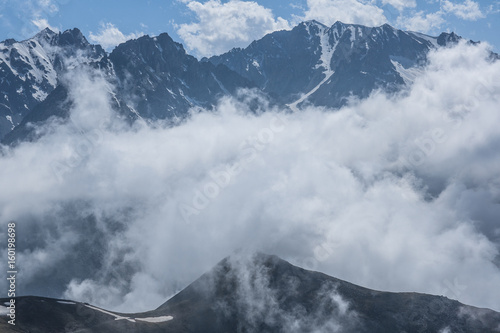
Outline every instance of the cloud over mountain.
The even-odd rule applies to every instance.
[[[135,39],[145,34],[143,33],[133,33],[126,35],[121,32],[114,24],[111,23],[101,24],[101,28],[99,32],[95,34],[90,31],[89,38],[92,42],[99,44],[105,49],[109,50],[118,45],[127,41],[131,39]]]
[[[219,0],[211,0],[203,3],[196,1],[184,1],[189,9],[196,15],[197,21],[192,23],[186,23],[180,24],[177,28],[178,35],[182,38],[185,43],[187,48],[202,56],[209,56],[225,52],[234,47],[242,47],[247,45],[252,41],[260,38],[266,34],[278,30],[289,29],[290,27],[287,21],[280,17],[276,18],[270,9],[264,7],[253,1],[244,1],[234,0],[224,3]]]
[[[329,26],[338,21],[345,23],[356,24],[360,24],[370,26],[378,26],[388,22],[382,9],[374,4],[355,0],[308,0],[307,3],[308,7],[304,14],[304,20],[310,20],[314,19],[320,21]]]
[[[19,289],[26,294],[45,289],[48,296],[64,296],[115,309],[143,310],[160,303],[236,248],[272,252],[301,265],[376,289],[408,290],[442,294],[470,304],[500,309],[498,254],[500,243],[500,233],[496,218],[500,213],[500,189],[498,144],[500,139],[498,104],[500,96],[500,63],[491,61],[486,45],[471,46],[464,43],[430,53],[428,66],[409,89],[391,97],[379,92],[337,111],[311,107],[294,114],[269,105],[263,97],[251,90],[241,90],[239,98],[222,98],[213,112],[192,112],[191,118],[175,125],[137,123],[131,128],[114,115],[111,105],[113,87],[97,72],[81,72],[68,78],[72,103],[71,121],[65,124],[49,123],[42,129],[48,133],[39,141],[22,143],[15,149],[3,148],[0,165],[6,189],[0,193],[0,219],[18,221],[20,261]]]

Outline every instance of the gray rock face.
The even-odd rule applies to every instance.
[[[282,102],[297,105],[305,103],[336,108],[345,105],[349,97],[365,98],[374,90],[380,88],[389,92],[397,90],[411,81],[413,75],[425,62],[428,51],[437,46],[437,38],[398,30],[388,25],[373,28],[337,22],[331,28],[315,21],[308,21],[300,24],[290,31],[274,32],[255,42],[245,49],[235,49],[225,54],[206,59],[214,64],[224,64],[241,75],[252,80],[262,89],[270,94],[278,97]]]
[[[140,116],[147,119],[161,119],[184,116],[189,108],[195,106],[200,106],[208,108],[215,103],[218,98],[226,94],[234,93],[238,87],[253,87],[251,83],[223,66],[215,66],[210,63],[199,63],[195,57],[187,55],[182,45],[173,41],[167,33],[152,38],[148,36],[126,42],[114,49],[109,58],[114,67],[117,80],[119,93],[131,108],[137,111]],[[126,96],[133,96],[132,99],[126,100]]]
[[[238,88],[255,88],[254,84],[223,65],[216,66],[210,63],[200,62],[195,58],[186,54],[181,44],[174,42],[166,33],[155,37],[144,36],[124,43],[115,48],[109,56],[98,46],[90,45],[80,33],[75,35],[71,30],[58,35],[51,33],[46,39],[52,40],[57,37],[57,44],[62,46],[54,51],[53,60],[47,62],[53,79],[40,100],[34,100],[24,113],[19,115],[19,119],[7,128],[2,143],[11,145],[21,141],[34,140],[38,137],[30,123],[40,123],[52,117],[67,119],[71,105],[65,83],[57,80],[59,74],[85,65],[102,69],[108,81],[113,83],[116,91],[111,99],[116,110],[123,117],[133,121],[139,118],[149,120],[181,118],[186,116],[190,107],[197,106],[209,109],[221,96],[235,94]],[[73,64],[74,68],[65,68],[61,59],[66,59],[72,55],[69,51],[56,51],[67,49],[76,52],[81,49],[98,50],[85,62],[77,61]],[[6,98],[10,98],[15,93],[8,93]]]
[[[115,313],[82,303],[35,297],[16,298],[17,319],[15,328],[7,323],[8,317],[0,315],[0,331],[5,332],[135,332],[209,333],[234,332],[298,332],[368,332],[372,333],[437,332],[498,332],[500,328],[500,313],[468,306],[444,297],[413,293],[393,293],[371,290],[316,272],[304,270],[274,256],[256,254],[249,257],[235,256],[224,259],[215,267],[158,308],[144,313],[128,314]]]

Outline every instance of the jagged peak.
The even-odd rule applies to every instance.
[[[384,24],[380,26],[380,27],[384,29],[393,30],[399,30],[395,28],[394,27],[387,23]]]
[[[235,253],[223,259],[221,262],[240,261],[258,262],[260,263],[265,262],[269,262],[275,264],[280,262],[287,263],[287,262],[276,255],[269,254],[261,252],[255,252],[239,250]]]
[[[437,37],[437,41],[438,45],[442,46],[453,45],[459,42],[462,38],[463,37],[459,36],[453,32],[449,33],[443,32]]]
[[[52,30],[48,27],[45,28],[35,35],[35,37],[52,36],[56,35],[57,33]]]
[[[346,26],[351,24],[342,23],[344,22],[338,20],[338,21],[335,22],[332,26],[332,27],[335,26]]]
[[[87,40],[81,31],[77,28],[71,28],[73,29],[68,29],[61,33],[59,33],[60,38],[60,40],[62,36],[63,38],[67,36],[71,38],[75,41],[81,41],[87,43],[89,42]]]
[[[155,44],[162,48],[173,45],[177,50],[185,54],[186,52],[184,49],[183,45],[174,41],[169,34],[165,32],[160,34],[157,36],[143,35],[135,39],[131,39],[124,42],[118,45],[115,49],[122,49],[128,46],[136,44]]]
[[[52,40],[56,35],[57,37],[57,33],[52,30],[48,27],[46,27],[35,35],[35,36],[29,39],[34,39],[38,41],[43,41],[48,42]]]
[[[62,32],[55,32],[47,27],[32,37],[40,42],[48,43],[54,46],[71,46],[75,45],[80,47],[90,45],[90,44],[85,37],[81,31],[77,28],[68,29]]]
[[[2,42],[0,42],[6,46],[10,46],[18,42],[16,40],[12,38],[9,38],[7,39]]]
[[[309,20],[301,22],[299,25],[311,26],[311,25],[323,27],[327,27],[326,25],[318,21],[313,19],[314,20]]]
[[[166,33],[162,33],[156,37],[152,38],[163,44],[175,44],[178,48],[183,49],[184,49],[181,43],[178,43],[173,40],[169,34],[165,32]]]
[[[154,42],[152,38],[148,35],[147,34],[141,36],[137,38],[126,40],[126,41],[119,44],[114,48],[110,54],[111,55],[118,54],[116,53],[121,53],[129,47],[139,44],[144,43]]]
[[[60,33],[60,34],[64,35],[65,34],[70,34],[74,36],[83,37],[84,37],[83,34],[80,29],[75,27],[75,28],[68,29]]]
[[[276,255],[260,252],[256,252],[243,250],[239,250],[231,255],[226,257],[217,263],[208,274],[210,275],[224,273],[225,276],[230,271],[248,270],[249,271],[262,271],[263,266],[270,273],[275,273],[293,270],[298,270],[303,271],[303,269],[292,264]]]

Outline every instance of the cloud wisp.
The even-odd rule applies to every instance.
[[[473,21],[484,17],[484,15],[480,8],[479,3],[471,0],[466,0],[462,3],[454,3],[448,0],[443,0],[441,6],[442,4],[442,10],[447,13],[450,13],[464,20],[468,20]]]
[[[396,24],[406,29],[425,33],[436,32],[447,22],[447,16],[452,15],[462,20],[469,21],[475,21],[485,17],[485,13],[481,9],[479,3],[471,0],[467,0],[462,3],[455,3],[448,0],[441,0],[439,10],[433,12],[415,11],[409,15],[399,15],[396,20]]]
[[[367,2],[363,2],[356,0],[308,0],[307,5],[308,7],[304,14],[303,20],[317,20],[328,26],[332,25],[337,21],[349,24],[360,24],[368,26],[379,26],[387,22],[387,20],[382,9],[373,3]]]
[[[60,7],[67,0],[25,0],[21,1],[5,0],[0,2],[0,22],[2,27],[9,37],[20,41],[32,36],[41,30],[47,27],[56,32],[60,29],[56,26],[52,25],[49,22],[55,15],[59,13]]]
[[[228,258],[214,270],[202,281],[198,281],[197,289],[210,298],[216,300],[212,306],[218,313],[227,318],[239,318],[239,324],[250,332],[261,332],[263,326],[272,330],[294,333],[303,332],[352,332],[361,330],[362,324],[358,313],[352,309],[352,305],[337,292],[337,283],[330,281],[318,281],[313,279],[306,282],[278,265],[274,266],[272,262],[265,264],[259,254],[237,253]],[[296,300],[307,291],[307,299],[311,303],[305,304]]]
[[[138,38],[145,33],[139,32],[131,33],[127,35],[123,34],[114,24],[110,23],[101,24],[101,28],[98,33],[94,34],[93,32],[90,32],[89,37],[90,41],[101,45],[105,49],[109,51],[116,46],[128,40]]]
[[[500,231],[497,218],[500,214],[499,141],[500,63],[489,61],[487,46],[460,45],[430,54],[430,63],[411,88],[397,96],[387,96],[380,92],[337,111],[309,107],[296,114],[262,104],[262,112],[254,113],[242,99],[223,98],[213,112],[194,113],[178,126],[149,126],[138,123],[130,128],[114,115],[109,98],[112,88],[102,76],[83,72],[68,79],[73,105],[71,121],[64,125],[54,123],[40,141],[22,144],[14,149],[5,149],[0,159],[5,191],[0,192],[0,219],[18,221],[20,293],[70,298],[115,310],[136,311],[154,308],[238,248],[274,253],[298,265],[317,270],[371,288],[396,291],[415,291],[446,295],[466,303],[500,310],[498,253],[500,245]],[[196,214],[183,214],[183,207],[195,208]],[[193,206],[197,196],[204,200],[202,206]]]
[[[245,47],[254,40],[262,38],[266,34],[278,30],[283,30],[290,29],[289,23],[284,19],[280,17],[276,18],[271,10],[253,1],[245,1],[233,0],[223,3],[219,0],[210,0],[203,3],[196,1],[184,1],[189,9],[197,18],[197,22],[181,24],[177,26],[177,33],[183,40],[187,48],[199,56],[209,56],[229,51],[232,47]]]

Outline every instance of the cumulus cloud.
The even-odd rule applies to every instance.
[[[499,254],[500,232],[497,221],[500,214],[499,141],[500,63],[488,60],[487,45],[469,46],[465,44],[430,54],[428,67],[408,91],[394,97],[375,92],[371,97],[336,111],[311,107],[295,114],[261,104],[264,112],[252,112],[242,99],[223,98],[213,112],[194,113],[182,124],[149,126],[138,123],[130,128],[114,116],[109,97],[113,88],[99,75],[82,73],[69,79],[70,96],[74,103],[71,121],[64,125],[49,124],[51,130],[38,142],[24,143],[14,149],[4,149],[0,161],[5,191],[0,191],[0,219],[18,221],[19,259],[19,289],[21,293],[71,298],[122,311],[153,309],[239,247],[277,254],[293,263],[375,289],[442,294],[469,304],[500,310],[500,271],[494,263]],[[244,96],[253,96],[251,91],[243,91]],[[6,289],[5,281],[0,281],[0,288]]]
[[[4,14],[9,13],[9,15],[2,15],[2,28],[6,33],[8,30],[8,37],[20,40],[31,37],[41,29],[48,27],[56,31],[58,31],[48,24],[50,17],[56,15],[59,11],[60,1],[46,0],[23,0],[21,1],[5,0],[0,2],[0,11]]]
[[[40,9],[41,10],[48,12],[53,13],[57,12],[59,9],[56,2],[51,0],[38,0],[34,2]]]
[[[424,13],[423,11],[419,11],[409,16],[399,16],[397,19],[397,25],[405,28],[411,31],[423,32],[424,33],[434,32],[442,26],[445,22],[442,12]]]
[[[100,44],[104,49],[109,50],[113,48],[119,44],[131,39],[135,39],[145,34],[141,32],[131,33],[125,36],[113,23],[106,23],[101,25],[100,31],[96,34],[90,31],[89,38],[92,42]]]
[[[303,19],[306,20],[316,20],[326,25],[330,26],[337,21],[352,24],[361,24],[369,26],[379,26],[387,22],[382,9],[375,5],[369,2],[363,2],[356,0],[307,0],[307,9],[305,12]]]
[[[384,5],[388,5],[387,4],[391,5],[400,11],[406,8],[412,8],[416,7],[416,1],[414,0],[382,0],[382,4]]]
[[[196,15],[197,22],[185,24],[181,24],[177,26],[177,32],[184,42],[188,49],[194,51],[197,55],[204,56],[208,56],[225,52],[234,47],[245,47],[253,40],[261,38],[266,34],[278,30],[290,29],[290,26],[286,20],[280,17],[276,18],[270,9],[264,7],[253,1],[246,1],[232,0],[223,4],[220,0],[210,0],[204,3],[196,1],[184,1],[189,9]]]
[[[435,12],[430,12],[420,11],[414,12],[410,15],[400,16],[397,19],[397,25],[413,31],[428,33],[431,32],[437,32],[446,22],[446,15],[453,15],[461,19],[473,21],[485,17],[485,16],[481,10],[478,3],[471,0],[467,0],[462,3],[454,3],[448,0],[442,0],[440,3],[440,9]]]
[[[40,30],[44,30],[42,29],[48,28],[53,31],[58,33],[59,29],[50,25],[47,19],[34,19],[36,20],[32,20],[32,23]]]
[[[470,0],[466,0],[462,3],[454,3],[448,0],[445,0],[441,2],[442,9],[444,12],[453,14],[458,17],[465,20],[475,21],[476,20],[485,17],[481,10],[478,3],[474,1]]]

